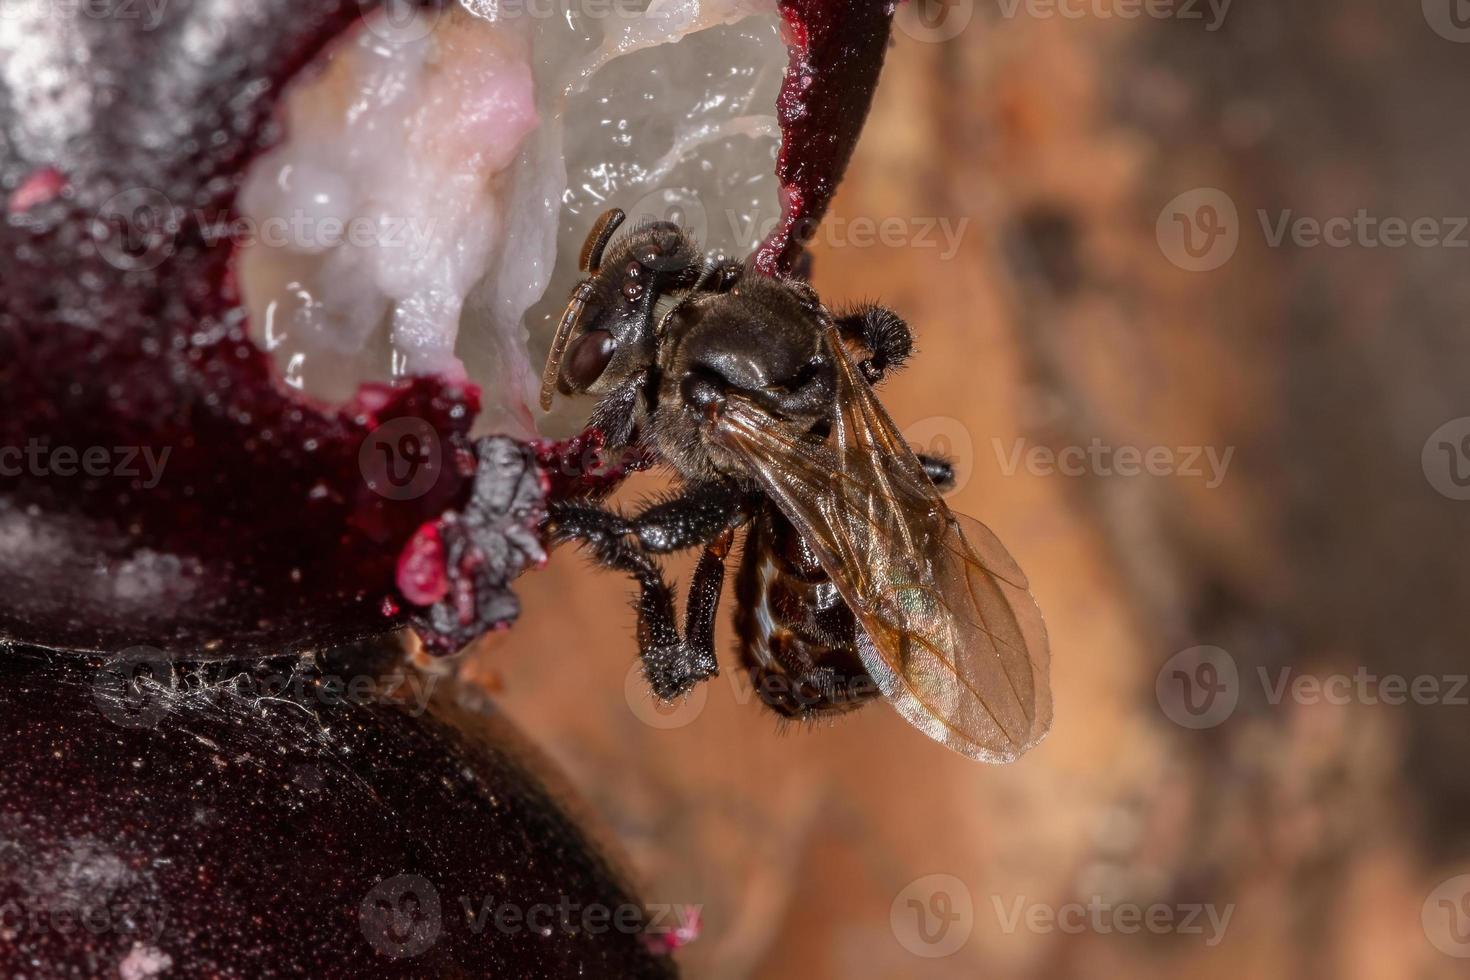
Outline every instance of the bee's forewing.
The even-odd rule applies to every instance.
[[[835,333],[828,334],[836,358],[838,406],[831,445],[818,444],[790,430],[747,401],[733,396],[715,424],[715,438],[745,456],[768,494],[808,542],[867,634],[858,646],[865,665],[895,708],[924,733],[975,760],[1010,762],[1041,740],[1050,727],[1049,652],[1044,623],[1021,570],[988,527],[949,510],[865,381],[860,378]]]

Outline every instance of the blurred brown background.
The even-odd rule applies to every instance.
[[[1452,977],[1469,971],[1470,861],[1464,750],[1470,725],[1462,620],[1470,599],[1470,503],[1455,499],[1470,422],[1438,428],[1470,414],[1470,333],[1465,330],[1469,135],[1460,120],[1470,84],[1470,4],[1384,0],[1140,4],[1125,0],[915,0],[905,9],[868,128],[816,254],[815,282],[830,302],[881,297],[915,325],[921,354],[885,388],[885,402],[918,443],[956,454],[963,484],[950,503],[992,525],[1027,570],[1051,628],[1057,724],[1042,747],[1004,770],[973,764],[926,740],[883,706],[818,731],[781,731],[729,669],[677,710],[656,709],[635,670],[629,583],[564,551],[518,585],[527,610],[519,628],[486,644],[472,668],[501,689],[504,706],[560,763],[655,901],[702,905],[703,935],[680,956],[689,977]],[[1049,471],[1036,451],[1091,446],[1156,452],[1156,474],[1118,475],[1118,455],[1075,476]],[[1340,246],[1313,243],[1297,221],[1359,214],[1381,224],[1356,223]],[[1277,684],[1359,677],[1332,699]],[[1389,676],[1437,693],[1394,706]],[[1434,220],[1396,248],[1390,220]],[[1229,463],[1214,481],[1205,451]],[[1219,647],[1202,666],[1191,648]]]

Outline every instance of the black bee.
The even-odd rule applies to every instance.
[[[1044,625],[1021,570],[987,527],[948,510],[938,489],[954,479],[948,463],[915,457],[871,389],[911,351],[911,333],[896,313],[874,306],[835,316],[804,281],[748,273],[737,260],[705,258],[676,224],[648,223],[613,243],[624,214],[612,209],[596,223],[580,256],[585,278],[574,291],[558,329],[543,377],[541,405],[549,409],[554,391],[601,396],[589,424],[603,431],[611,447],[633,447],[675,468],[683,482],[678,494],[629,517],[584,499],[552,504],[549,525],[554,539],[583,541],[598,562],[633,575],[639,584],[638,637],[645,670],[656,696],[670,700],[718,671],[712,634],[733,532],[749,528],[737,581],[739,654],[762,701],[785,717],[805,719],[852,709],[881,694],[918,729],[971,758],[1009,762],[1038,742],[1050,727],[1049,654]],[[682,635],[676,623],[674,596],[652,555],[703,547],[692,581]]]

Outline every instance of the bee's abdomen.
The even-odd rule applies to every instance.
[[[742,661],[761,700],[782,715],[797,718],[851,710],[879,693],[856,653],[857,623],[835,587],[789,523],[771,508],[752,521],[736,585],[737,601],[735,620]]]

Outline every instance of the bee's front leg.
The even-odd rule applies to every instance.
[[[656,696],[669,700],[719,672],[714,650],[714,623],[724,575],[724,560],[741,513],[739,495],[731,487],[699,486],[630,518],[596,505],[574,502],[551,504],[550,534],[554,540],[581,540],[599,563],[631,574],[639,582],[638,615],[638,641],[646,672]],[[663,580],[662,570],[651,555],[701,545],[706,545],[690,587],[683,636],[678,630],[673,589]]]
[[[706,547],[696,567],[686,602],[684,634],[680,637],[674,623],[672,593],[659,597],[644,589],[640,595],[639,610],[640,655],[654,694],[662,700],[669,700],[686,691],[699,681],[718,675],[718,663],[715,652],[714,631],[725,572],[725,561],[733,536],[733,529],[727,529]]]

